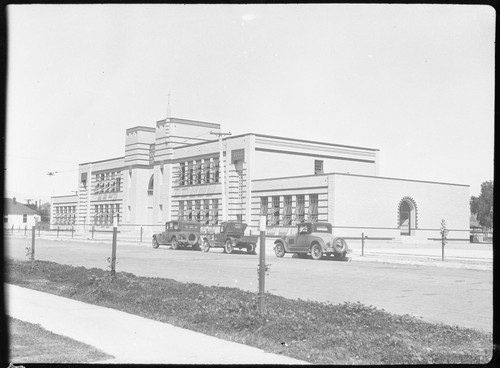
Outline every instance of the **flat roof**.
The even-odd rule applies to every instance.
[[[168,118],[157,121],[156,127],[157,125],[157,127],[162,124],[170,122],[171,123],[176,123],[180,124],[189,125],[199,126],[217,129],[220,129],[220,124],[216,123],[206,122],[193,120],[176,118]]]
[[[79,166],[91,164],[97,163],[101,163],[111,161],[124,159],[126,157],[124,156],[120,157],[119,157],[108,159],[96,161],[93,161],[84,163],[80,163]]]
[[[156,131],[156,129],[152,127],[140,126],[137,126],[133,127],[126,129],[126,133],[129,133],[137,131],[143,131],[155,133]]]
[[[297,178],[312,177],[316,177],[334,175],[351,176],[372,178],[379,179],[392,180],[403,181],[424,183],[435,184],[448,185],[457,186],[470,187],[470,185],[465,184],[461,184],[442,182],[428,181],[422,180],[408,179],[388,177],[377,176],[357,174],[353,174],[332,172],[333,173],[314,174],[306,175],[290,176],[286,177],[272,178],[256,179],[252,180],[253,182],[262,181],[277,180]]]

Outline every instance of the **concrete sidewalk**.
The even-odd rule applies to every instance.
[[[8,316],[39,325],[50,331],[93,346],[116,358],[98,363],[125,364],[141,363],[146,364],[310,364],[281,355],[268,353],[256,348],[220,339],[116,310],[89,304],[5,283]]]

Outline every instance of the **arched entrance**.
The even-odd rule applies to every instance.
[[[400,234],[408,236],[412,235],[412,229],[417,229],[417,218],[416,213],[417,211],[415,202],[409,197],[405,197],[400,201],[398,213],[399,225],[400,230]]]

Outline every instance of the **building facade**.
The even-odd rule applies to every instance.
[[[148,228],[153,231],[171,219],[189,219],[198,221],[205,226],[214,226],[224,219],[246,222],[255,230],[262,215],[266,215],[269,235],[291,231],[295,224],[305,221],[326,221],[332,223],[336,235],[348,237],[360,237],[362,232],[375,238],[399,239],[403,238],[426,239],[438,236],[440,221],[445,218],[451,238],[468,240],[469,222],[469,186],[465,185],[379,177],[379,149],[343,145],[250,133],[220,138],[213,134],[221,131],[219,124],[172,118],[157,121],[155,128],[138,126],[126,130],[125,155],[118,158],[79,164],[78,195],[53,197],[52,205],[52,225],[67,225],[85,231],[91,226],[104,229],[111,227],[115,218],[121,229]]]

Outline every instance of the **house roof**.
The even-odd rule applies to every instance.
[[[14,200],[10,198],[5,198],[4,201],[4,214],[8,215],[25,214],[36,214],[38,213],[34,210],[23,204],[18,202],[14,202]]]

